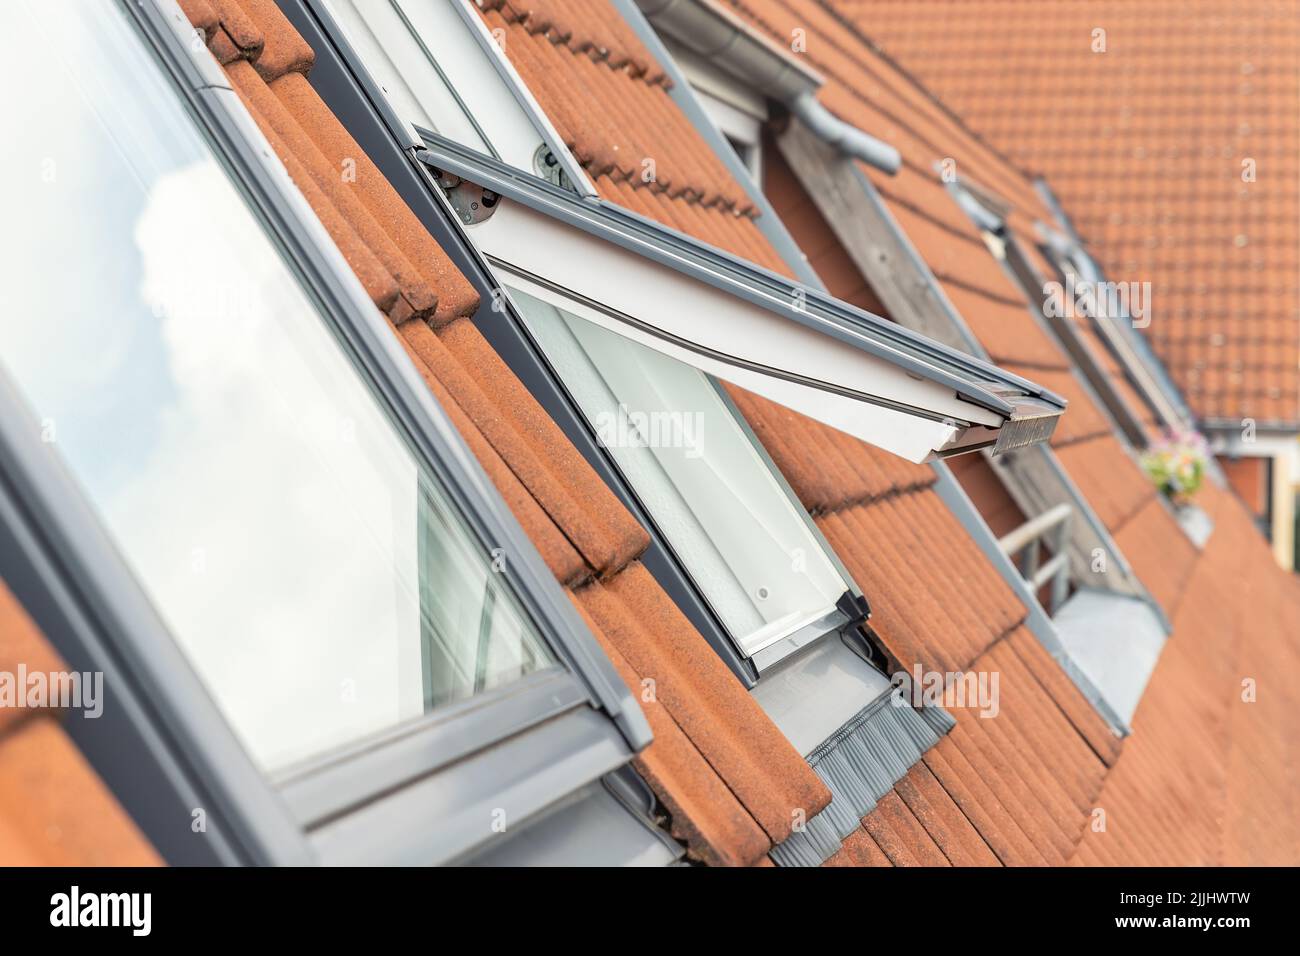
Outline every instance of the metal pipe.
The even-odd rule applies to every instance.
[[[786,105],[817,137],[846,155],[859,159],[876,168],[891,175],[896,174],[901,165],[901,156],[896,148],[868,134],[835,116],[818,101],[813,93],[805,91],[786,101]]]

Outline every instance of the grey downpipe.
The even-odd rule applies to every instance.
[[[794,115],[821,140],[844,154],[863,161],[875,168],[892,175],[896,174],[901,165],[901,156],[897,149],[836,117],[818,101],[812,92],[804,91],[791,99],[786,104]]]

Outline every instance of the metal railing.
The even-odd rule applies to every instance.
[[[998,545],[1002,552],[1016,562],[1021,574],[1035,593],[1051,581],[1048,613],[1055,614],[1068,595],[1069,573],[1068,540],[1073,508],[1069,503],[1061,503],[1027,521],[998,540]],[[1040,566],[1042,543],[1050,537],[1052,557]]]

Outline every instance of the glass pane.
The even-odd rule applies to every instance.
[[[828,613],[847,586],[710,379],[700,371],[517,290],[512,290],[532,331],[605,446],[716,613],[745,653],[753,654]]]
[[[0,30],[26,40],[1,62],[0,120],[7,130],[0,195],[9,220],[0,247],[10,277],[0,292],[0,367],[23,391],[48,441],[97,508],[123,554],[243,741],[263,768],[277,768],[546,666],[553,660],[432,479],[425,475],[179,104],[168,84],[114,4],[50,4],[33,1],[0,4]]]

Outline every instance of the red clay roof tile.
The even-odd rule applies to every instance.
[[[829,867],[864,867],[868,866],[887,867],[893,865],[870,834],[864,829],[858,828],[842,840],[841,848],[822,865]]]
[[[21,860],[36,856],[43,865],[86,866],[120,865],[127,866],[157,865],[160,860],[57,723],[48,716],[27,719],[0,739],[0,818],[21,835],[26,849],[18,855]]]

